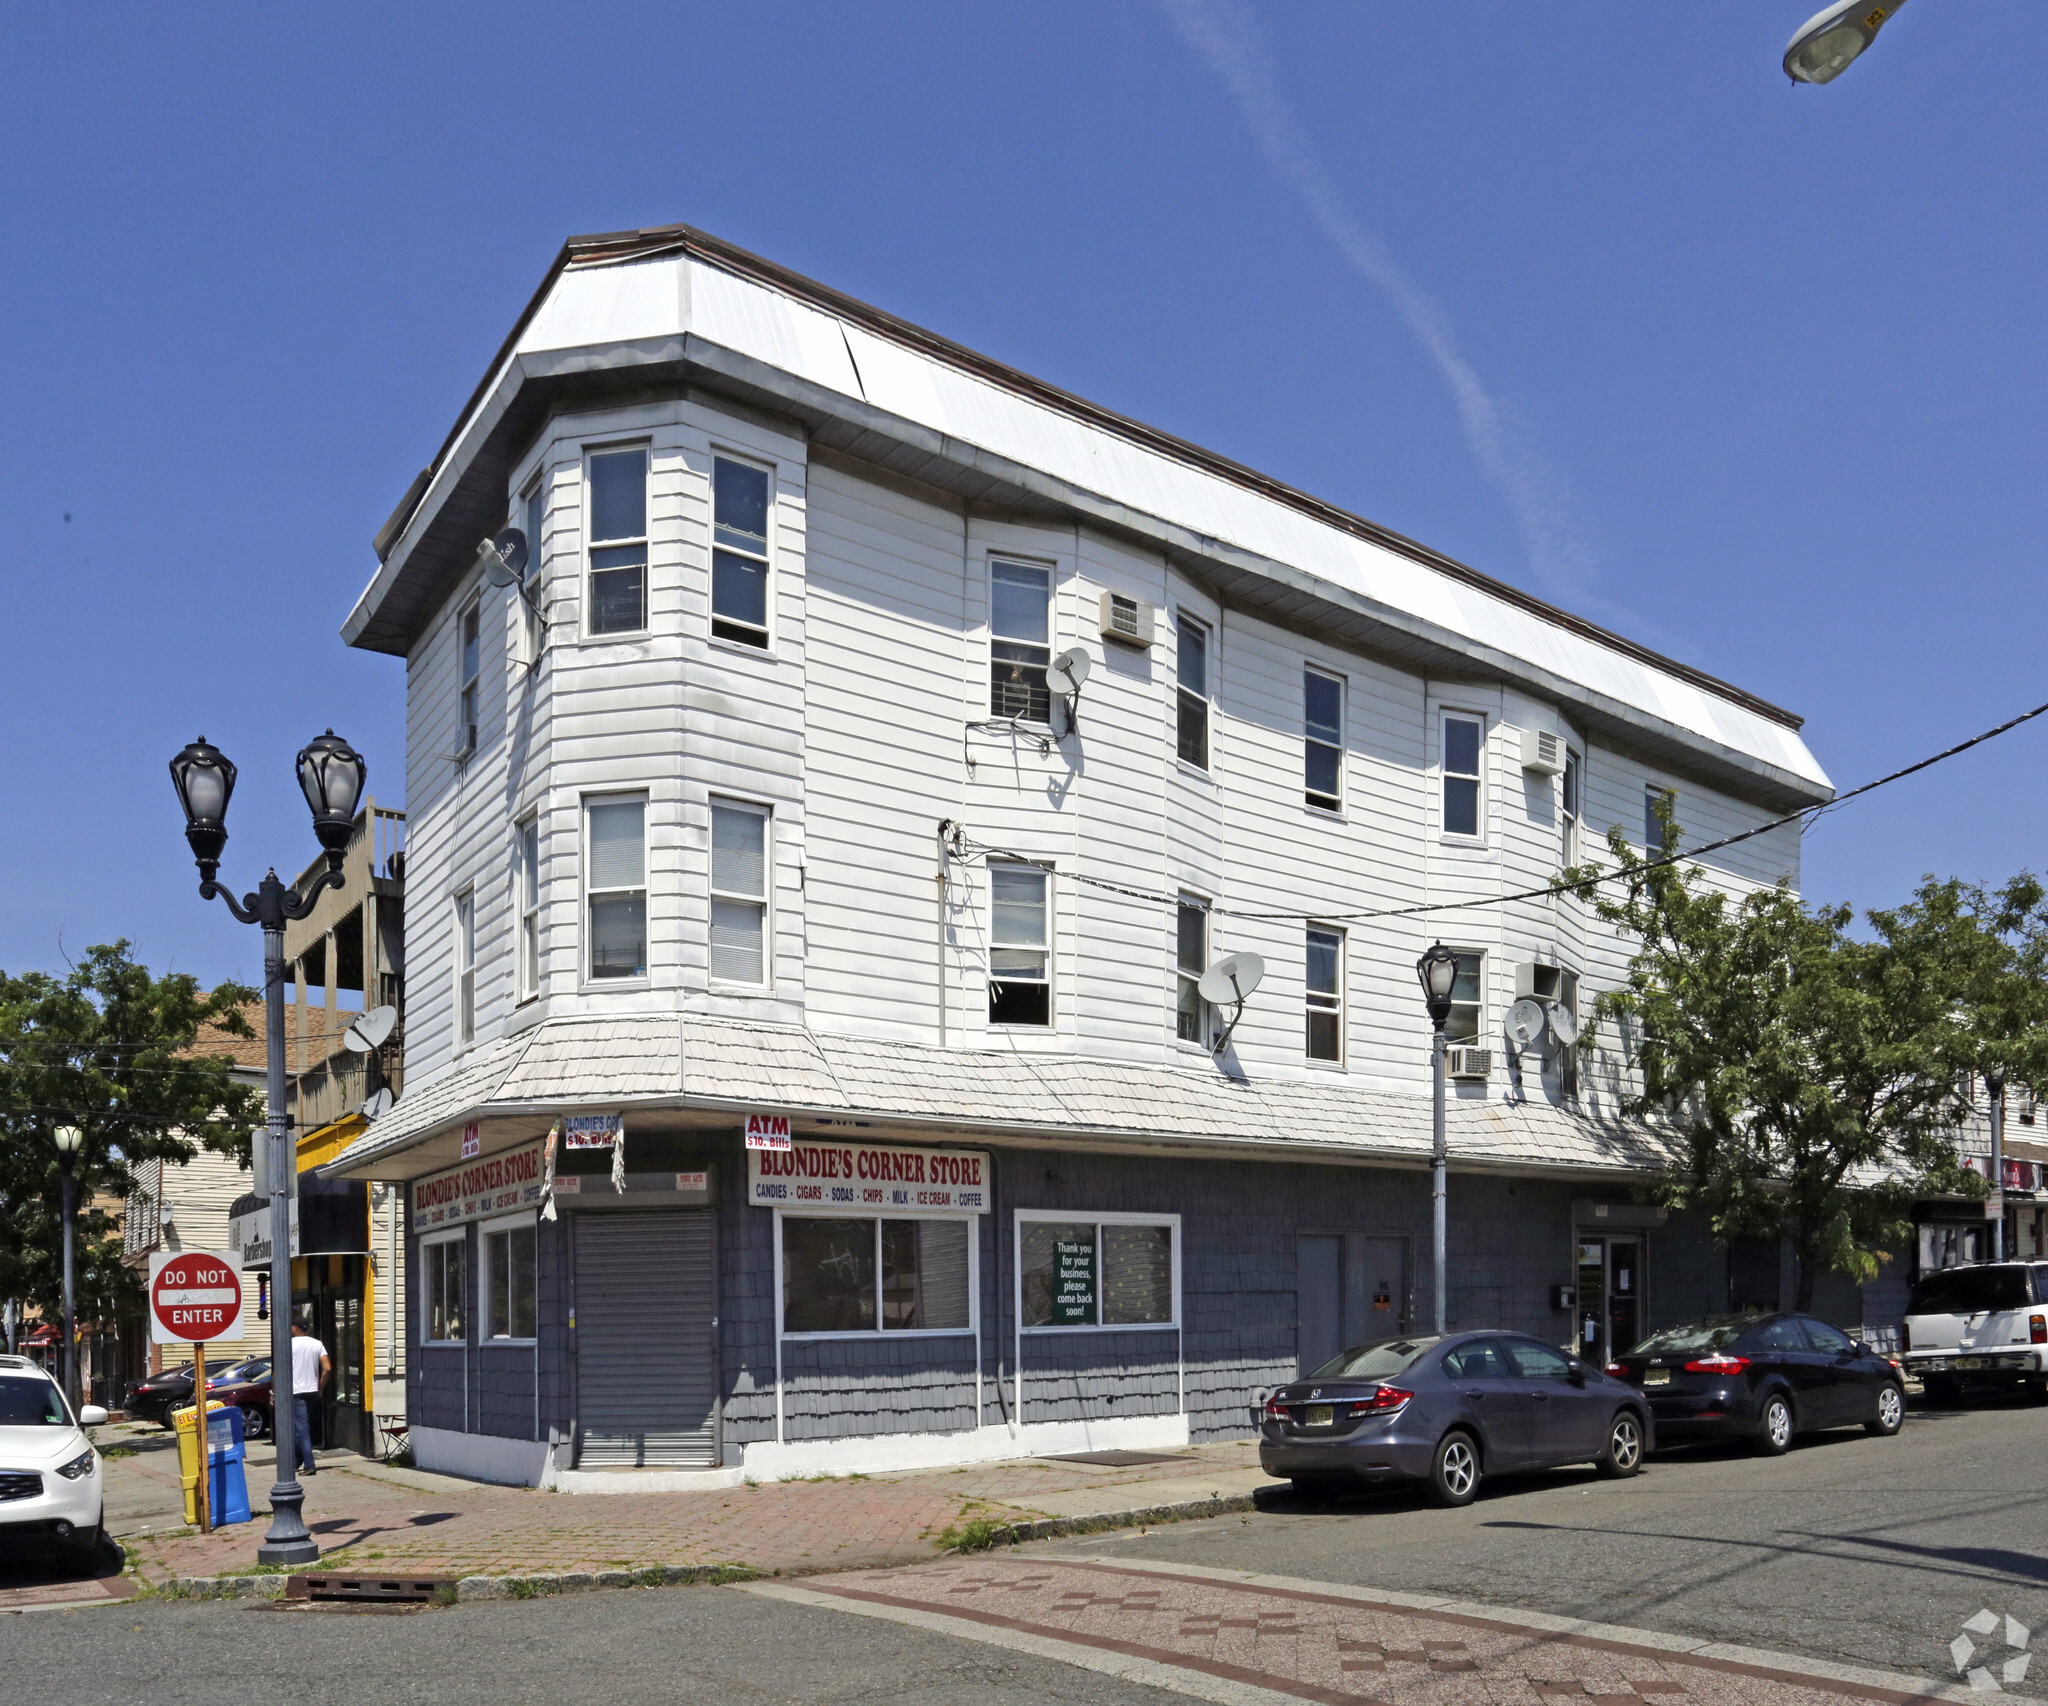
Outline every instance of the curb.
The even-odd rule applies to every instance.
[[[281,1574],[202,1577],[173,1577],[156,1590],[173,1597],[201,1599],[275,1599],[284,1597],[289,1578]]]
[[[1036,1519],[1000,1525],[991,1529],[986,1544],[991,1547],[1118,1529],[1205,1518],[1256,1509],[1254,1495],[1247,1493],[1080,1516]],[[955,1547],[953,1553],[984,1549]]]

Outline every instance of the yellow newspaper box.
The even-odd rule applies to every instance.
[[[176,1433],[185,1520],[195,1525],[199,1522],[198,1489],[204,1469],[196,1407],[186,1407],[172,1412]],[[206,1406],[209,1413],[222,1411],[225,1407],[221,1401],[208,1400]]]

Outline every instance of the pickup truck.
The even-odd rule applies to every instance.
[[[2038,1400],[2048,1401],[2048,1263],[2003,1262],[1965,1265],[1927,1273],[1914,1285],[1905,1319],[1899,1357],[1906,1373],[1920,1379],[1928,1397],[1937,1402],[1954,1401],[1965,1384],[2022,1385]]]

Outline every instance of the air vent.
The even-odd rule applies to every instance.
[[[1451,1078],[1485,1080],[1490,1076],[1492,1050],[1482,1047],[1450,1047],[1446,1052],[1448,1074]]]
[[[1562,739],[1553,731],[1529,729],[1522,732],[1522,768],[1526,771],[1549,776],[1560,774],[1565,766],[1565,748]]]
[[[1106,638],[1139,647],[1149,647],[1155,641],[1152,608],[1139,600],[1111,592],[1103,592],[1100,603],[1100,632]]]

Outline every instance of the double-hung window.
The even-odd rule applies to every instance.
[[[1580,855],[1581,783],[1580,761],[1577,753],[1567,748],[1565,756],[1565,766],[1561,779],[1560,801],[1562,826],[1561,859],[1563,866],[1577,865]]]
[[[1344,964],[1344,933],[1333,928],[1310,925],[1306,931],[1306,1057],[1314,1061],[1341,1062],[1343,1058],[1344,1024],[1343,978]]]
[[[990,560],[991,717],[1039,722],[1050,721],[1050,689],[1046,674],[1051,660],[1051,570],[1044,566],[1001,559]]]
[[[1448,713],[1443,717],[1441,729],[1442,829],[1446,835],[1477,838],[1481,832],[1481,772],[1484,720],[1468,714]]]
[[[646,579],[648,554],[647,523],[648,452],[643,448],[593,453],[588,460],[589,567],[587,631],[593,635],[640,632],[647,627]]]
[[[476,963],[475,895],[471,890],[455,897],[453,919],[457,1042],[466,1046],[474,1041],[476,1022]]]
[[[1209,910],[1205,903],[1194,895],[1182,894],[1177,905],[1176,966],[1176,1037],[1181,1041],[1206,1046],[1208,1042],[1208,1005],[1199,992],[1199,981],[1207,965]]]
[[[487,1225],[480,1232],[483,1284],[484,1340],[533,1340],[536,1335],[536,1224],[530,1214],[516,1221]]]
[[[464,1343],[467,1337],[467,1229],[421,1241],[421,1339],[424,1344]]]
[[[991,913],[989,991],[989,1023],[1004,1025],[1045,1026],[1051,1025],[1049,872],[1035,865],[990,863]]]
[[[533,999],[540,991],[541,937],[540,839],[538,817],[532,817],[520,823],[517,830],[517,866],[515,877],[518,898],[519,930],[518,998],[522,1001]]]
[[[586,803],[586,885],[588,909],[588,976],[593,979],[635,979],[647,975],[647,908],[644,798],[592,800]]]
[[[1343,707],[1344,685],[1341,678],[1313,667],[1304,667],[1304,800],[1307,805],[1335,812],[1342,808]]]
[[[769,814],[764,808],[714,800],[711,807],[711,893],[710,976],[714,982],[759,985],[768,983],[768,854]]]
[[[457,751],[461,756],[475,751],[479,743],[479,697],[481,666],[481,607],[479,602],[472,602],[464,608],[458,620],[458,666],[459,688]]]
[[[1022,1325],[1027,1329],[1071,1329],[1176,1326],[1179,1320],[1178,1216],[1153,1215],[1071,1215],[1025,1211],[1018,1216],[1018,1263]]]
[[[1209,767],[1210,729],[1209,668],[1209,629],[1203,624],[1183,614],[1177,620],[1176,749],[1179,760],[1206,771]]]
[[[1674,832],[1676,828],[1677,794],[1675,789],[1653,783],[1645,785],[1644,847],[1648,852],[1655,853],[1662,849],[1668,828]]]
[[[714,531],[712,574],[712,633],[716,637],[763,648],[769,644],[768,591],[769,560],[768,539],[769,477],[765,469],[717,456],[713,469]]]
[[[537,667],[543,648],[541,605],[546,596],[543,572],[547,485],[544,473],[528,490],[523,499],[523,526],[528,542],[528,555],[523,584],[516,593],[520,625],[520,648],[518,661],[529,669]]]
[[[964,1332],[972,1329],[972,1221],[942,1218],[833,1217],[785,1214],[776,1217],[781,1248],[782,1330],[785,1335],[892,1332]]]
[[[1482,955],[1476,952],[1457,952],[1450,1012],[1444,1028],[1448,1042],[1455,1045],[1476,1043],[1480,1035],[1482,994]]]

